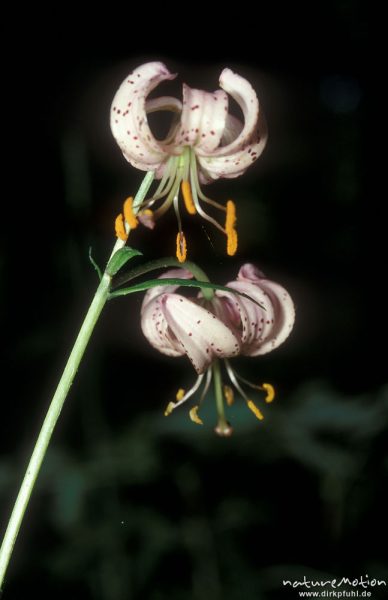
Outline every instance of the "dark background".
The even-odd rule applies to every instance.
[[[385,358],[380,348],[385,329],[381,283],[383,259],[378,214],[380,197],[370,194],[374,156],[368,137],[372,107],[366,53],[369,41],[365,5],[357,1],[317,2],[307,10],[299,4],[259,6],[256,16],[245,6],[232,6],[211,18],[203,5],[182,5],[157,11],[144,5],[140,15],[117,4],[81,23],[77,15],[33,14],[5,21],[3,61],[3,174],[1,288],[3,390],[0,429],[0,523],[3,531],[46,407],[98,281],[88,259],[89,245],[97,262],[104,263],[113,245],[113,222],[125,196],[135,192],[142,176],[124,161],[109,131],[109,105],[118,86],[129,71],[146,60],[161,60],[180,74],[178,82],[160,90],[180,94],[181,83],[213,90],[225,65],[252,81],[267,117],[270,138],[264,154],[248,173],[237,180],[212,184],[208,194],[221,202],[232,196],[238,205],[240,248],[233,260],[225,257],[222,237],[196,219],[184,220],[191,256],[220,284],[233,278],[242,262],[251,261],[288,288],[297,306],[296,327],[285,345],[267,357],[234,361],[243,376],[274,383],[278,396],[260,424],[240,401],[229,411],[235,434],[228,440],[213,435],[215,415],[209,393],[202,429],[189,422],[185,408],[165,420],[162,410],[180,386],[187,387],[195,377],[188,361],[165,358],[149,347],[138,327],[141,296],[115,300],[105,308],[62,414],[21,531],[7,577],[4,598],[23,598],[33,590],[42,598],[125,599],[260,599],[297,598],[297,591],[282,588],[282,579],[361,577],[388,579],[386,544],[387,467],[386,448],[388,400]],[[137,229],[131,241],[150,259],[174,253],[175,219],[170,213],[153,233]]]

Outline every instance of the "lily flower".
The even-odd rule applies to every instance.
[[[186,259],[186,242],[182,227],[179,203],[180,190],[189,215],[199,214],[227,236],[227,254],[233,255],[237,248],[235,204],[229,199],[225,206],[207,197],[200,186],[220,178],[234,178],[243,174],[249,166],[255,162],[265,147],[267,136],[265,123],[255,91],[247,80],[227,68],[222,71],[219,81],[220,89],[213,92],[200,91],[183,84],[183,101],[172,97],[147,99],[149,94],[162,81],[175,79],[176,74],[171,74],[162,62],[151,62],[140,66],[125,78],[114,98],[111,109],[111,126],[112,132],[127,161],[140,170],[153,171],[160,183],[151,197],[144,200],[138,211],[138,220],[149,227],[173,205],[178,220],[177,256],[181,263]],[[158,111],[170,111],[174,116],[170,130],[164,139],[158,140],[152,132],[146,115]],[[228,112],[228,94],[240,105],[244,118],[244,123]],[[224,226],[204,210],[203,204],[209,205],[225,214]],[[156,210],[152,210],[156,203],[160,203]]]
[[[141,315],[141,325],[143,333],[150,343],[162,353],[172,356],[187,356],[191,362],[198,375],[202,375],[216,358],[230,357],[239,354],[240,346],[238,334],[233,332],[231,328],[206,307],[201,305],[196,298],[190,299],[177,293],[178,286],[162,286],[148,289],[142,304]],[[172,269],[163,274],[160,278],[175,278],[190,279],[194,276],[186,269]]]
[[[257,356],[271,351],[285,341],[292,329],[295,318],[294,305],[288,292],[278,283],[268,280],[254,265],[244,264],[235,280],[226,285],[250,297],[223,290],[216,290],[211,301],[204,299],[201,293],[190,299],[176,292],[179,286],[160,286],[148,290],[142,303],[141,316],[141,326],[146,339],[161,353],[175,357],[187,355],[198,375],[192,387],[187,391],[179,389],[174,402],[170,402],[165,411],[166,416],[193,396],[202,387],[198,403],[190,409],[190,417],[196,424],[203,424],[198,412],[213,379],[218,418],[218,423],[215,431],[222,436],[230,435],[232,430],[225,416],[224,399],[229,406],[234,402],[234,389],[242,396],[248,407],[260,421],[264,418],[262,412],[248,396],[240,383],[265,393],[265,402],[272,402],[276,392],[270,383],[255,384],[239,376],[231,366],[229,359],[240,354]],[[188,279],[193,277],[189,270],[175,269],[162,274],[161,278],[177,277]],[[224,359],[225,369],[231,385],[222,383],[220,359]]]

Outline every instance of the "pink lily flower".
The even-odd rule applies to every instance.
[[[175,357],[186,355],[199,375],[203,373],[216,358],[230,357],[238,354],[240,349],[238,335],[233,332],[229,326],[209,310],[200,304],[196,298],[192,300],[175,292],[179,286],[160,286],[148,290],[143,301],[141,311],[141,325],[144,335],[153,346],[162,353]],[[166,272],[160,278],[179,278],[190,279],[194,276],[188,271],[183,269],[174,269]]]
[[[179,388],[175,402],[170,402],[165,411],[166,416],[194,395],[204,383],[199,402],[190,411],[191,420],[202,425],[198,410],[205,397],[213,378],[218,417],[217,434],[229,436],[232,430],[225,417],[224,398],[229,406],[234,400],[233,388],[222,383],[219,359],[224,359],[225,368],[233,387],[241,394],[250,409],[260,421],[264,418],[260,410],[246,394],[239,382],[240,381],[254,389],[266,391],[265,402],[272,402],[275,393],[273,386],[267,383],[258,385],[241,378],[232,368],[228,359],[239,354],[257,356],[271,351],[284,342],[292,330],[295,318],[294,305],[288,292],[277,283],[269,280],[253,265],[247,264],[242,266],[235,281],[230,282],[226,285],[248,295],[251,299],[232,292],[217,290],[211,301],[204,299],[200,293],[196,298],[189,299],[176,292],[178,286],[160,286],[148,290],[143,301],[141,312],[141,326],[146,339],[159,351],[170,356],[188,356],[199,376],[188,391]],[[174,269],[163,274],[161,278],[176,277],[189,279],[193,276],[188,270]]]
[[[176,78],[162,62],[149,62],[135,69],[122,83],[114,98],[111,109],[111,127],[113,134],[127,161],[137,168],[146,171],[153,171],[160,183],[152,197],[145,200],[140,207],[137,218],[147,226],[153,228],[155,220],[173,205],[178,219],[177,256],[183,263],[186,253],[186,244],[181,224],[179,205],[180,188],[188,214],[198,214],[221,230],[227,237],[227,253],[233,256],[237,247],[237,235],[235,229],[235,208],[231,200],[224,206],[205,196],[200,186],[220,178],[233,178],[242,175],[250,165],[256,161],[265,147],[267,136],[264,119],[259,107],[257,95],[248,81],[228,68],[222,71],[219,82],[221,89],[210,93],[183,85],[183,102],[170,96],[147,100],[148,95],[160,82]],[[158,111],[171,111],[174,117],[170,131],[164,139],[159,140],[153,135],[147,119],[147,114]],[[244,118],[244,124],[228,112],[228,94],[234,98],[241,108]],[[202,202],[226,213],[224,226],[202,208]],[[158,201],[162,202],[154,213],[150,209]]]

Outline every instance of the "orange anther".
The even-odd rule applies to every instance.
[[[235,229],[231,229],[231,230],[227,232],[227,254],[230,256],[234,256],[237,250],[238,244],[238,235],[236,230]]]
[[[131,229],[135,229],[138,225],[138,221],[133,211],[133,199],[132,197],[128,197],[125,201],[123,205],[123,209],[125,220]]]
[[[185,262],[187,254],[187,248],[186,239],[183,232],[181,231],[177,233],[176,244],[176,255],[178,259],[179,262],[181,263]]]
[[[115,222],[115,228],[116,236],[120,239],[124,241],[126,241],[128,237],[127,232],[126,234],[124,223],[123,216],[121,213],[116,217]]]
[[[196,213],[196,209],[193,201],[190,183],[189,182],[188,180],[183,180],[185,181],[182,181],[181,187],[183,198],[187,212],[191,215],[197,214]]]
[[[252,400],[248,400],[247,404],[249,409],[250,409],[257,418],[257,419],[262,420],[264,419],[264,417],[260,410],[258,408],[253,402]]]

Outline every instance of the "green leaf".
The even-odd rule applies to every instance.
[[[122,248],[115,253],[110,260],[106,269],[106,271],[111,277],[115,275],[129,260],[136,256],[140,256],[143,254],[136,249],[126,246]]]
[[[93,258],[92,255],[92,247],[89,247],[89,259],[91,263],[99,276],[100,282],[102,278],[102,273],[100,268]]]
[[[164,278],[162,279],[153,279],[134,285],[130,287],[117,290],[110,293],[108,298],[111,299],[116,297],[125,296],[132,293],[141,292],[153,287],[162,286],[170,286],[172,285],[182,287],[189,287],[209,289],[226,291],[245,297],[257,305],[265,311],[265,307],[247,294],[226,286],[224,286],[203,281],[174,278]]]
[[[113,290],[122,286],[122,285],[135,278],[150,272],[151,271],[169,267],[184,268],[191,272],[196,280],[205,281],[209,281],[209,280],[204,271],[197,265],[191,261],[187,261],[183,264],[179,262],[177,258],[173,257],[162,257],[164,258],[149,261],[133,268],[128,272],[120,274],[112,283]]]

